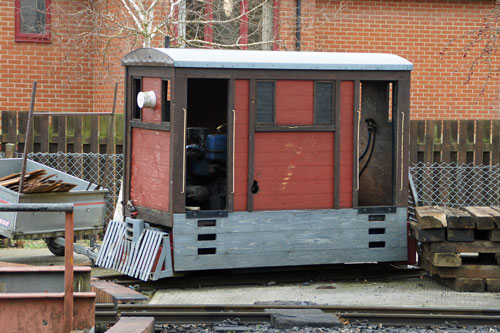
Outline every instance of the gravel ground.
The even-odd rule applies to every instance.
[[[474,327],[460,327],[452,324],[428,327],[420,326],[372,326],[355,323],[357,324],[344,325],[344,327],[335,329],[321,328],[306,328],[278,329],[271,328],[266,322],[260,325],[232,325],[226,322],[223,322],[219,325],[164,325],[162,333],[176,333],[225,332],[229,333],[248,332],[275,333],[281,332],[286,333],[326,333],[330,332],[379,333],[421,333],[442,332],[465,333],[471,332],[484,333],[493,333],[500,332],[500,327],[488,327],[484,326]]]

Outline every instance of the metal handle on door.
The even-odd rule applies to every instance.
[[[402,119],[401,124],[401,162],[400,175],[401,173],[400,180],[400,191],[404,190],[403,189],[404,177],[403,166],[404,168],[404,140],[405,120],[405,116],[404,112],[401,112]]]
[[[184,107],[183,109],[184,117],[184,126],[183,145],[183,168],[182,187],[182,192],[180,193],[185,193],[186,172],[186,142],[187,120],[187,111]]]
[[[359,158],[360,132],[360,128],[361,112],[359,109],[357,112],[358,121],[357,122],[357,143],[356,152],[357,150],[356,157],[356,162],[357,178],[356,191],[358,191],[360,186],[359,166]]]
[[[232,190],[231,194],[234,194],[235,188],[235,133],[236,121],[236,117],[235,110],[232,110],[233,115],[233,119],[232,138]]]

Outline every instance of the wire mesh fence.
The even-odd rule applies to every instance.
[[[113,218],[114,209],[120,189],[124,163],[122,154],[74,153],[29,153],[28,158],[39,163],[82,179],[92,183],[97,184],[109,191],[105,197],[106,201],[104,221],[108,221]],[[18,153],[17,156],[22,157],[23,153]],[[0,154],[0,159],[6,156]]]
[[[419,162],[410,168],[410,186],[413,190],[410,196],[416,205],[420,206],[425,205],[430,205],[452,207],[481,206],[496,206],[500,205],[500,164],[492,165],[480,165],[449,163],[425,163]]]

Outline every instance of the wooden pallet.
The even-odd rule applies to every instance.
[[[500,207],[467,207],[460,209],[433,207],[417,207],[417,222],[411,222],[411,235],[421,243],[419,252],[421,266],[430,274],[434,276],[443,284],[459,291],[470,291],[479,292],[483,291],[500,292]]]

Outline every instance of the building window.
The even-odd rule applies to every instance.
[[[50,35],[50,8],[51,0],[15,0],[15,40],[19,42],[29,42],[50,43],[51,36]]]
[[[275,35],[274,26],[275,15],[274,13],[276,0],[184,0],[179,3],[178,17],[179,23],[177,32],[180,44],[184,46],[193,47],[235,48],[246,49],[258,49],[271,50],[274,44]]]

